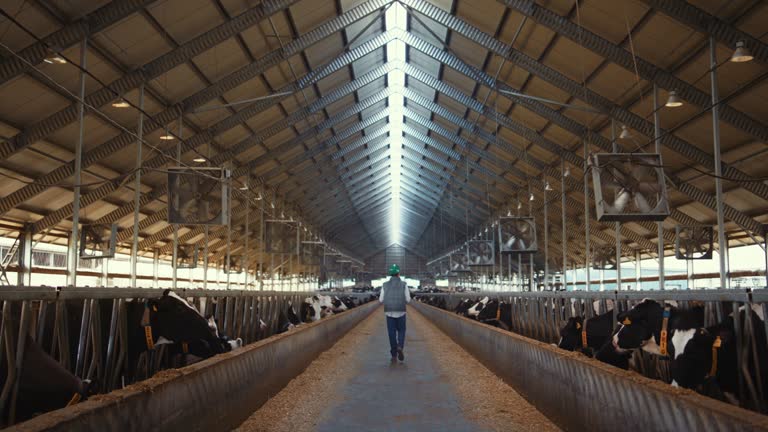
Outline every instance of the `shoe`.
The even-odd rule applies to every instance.
[[[397,359],[402,362],[403,360],[404,362],[404,354],[402,349],[400,348],[398,348],[397,355]]]
[[[397,358],[396,356],[392,356],[391,359],[391,364],[395,364],[397,362]]]

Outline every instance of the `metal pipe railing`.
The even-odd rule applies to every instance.
[[[744,308],[749,311],[754,305],[761,309],[764,317],[768,318],[768,289],[751,290],[747,289],[720,289],[722,290],[583,291],[507,292],[457,293],[429,293],[424,296],[444,297],[447,309],[453,310],[462,299],[480,299],[486,296],[510,303],[513,311],[509,331],[547,343],[557,343],[560,336],[559,331],[571,316],[580,316],[586,319],[607,312],[612,306],[615,328],[617,315],[632,308],[636,304],[648,298],[661,302],[674,300],[680,308],[688,308],[694,305],[704,305],[704,326],[708,327],[720,322],[732,312]],[[767,412],[768,389],[762,387],[761,374],[768,373],[768,365],[754,361],[756,336],[752,330],[752,314],[745,314],[744,325],[734,319],[739,367],[737,368],[741,391],[737,396],[741,406],[765,413]],[[645,376],[670,382],[669,371],[669,359],[645,353],[641,350],[634,350],[634,369]],[[758,379],[753,381],[747,372],[751,367]],[[768,336],[768,319],[762,323]]]
[[[124,374],[128,350],[128,302],[160,298],[165,290],[152,288],[62,287],[33,287],[9,286],[0,288],[0,308],[3,312],[0,329],[0,367],[5,368],[6,381],[0,393],[0,416],[6,425],[15,423],[15,403],[24,363],[26,341],[31,339],[64,368],[82,380],[89,379],[98,384],[97,392],[108,392],[127,384]],[[278,331],[280,314],[287,310],[289,301],[295,306],[297,314],[302,300],[314,292],[290,292],[226,290],[179,289],[174,292],[191,303],[205,316],[214,315],[221,333],[232,339],[241,338],[246,345],[271,336]],[[177,363],[170,356],[164,344],[148,352],[141,359],[147,366],[147,378],[163,368],[174,367]],[[357,298],[368,297],[363,293],[343,293]],[[324,296],[341,293],[323,292]],[[267,325],[262,329],[261,321]]]

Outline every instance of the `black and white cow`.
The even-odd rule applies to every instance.
[[[466,315],[469,318],[473,319],[477,319],[480,312],[486,305],[490,300],[490,298],[486,296],[478,302],[475,303],[467,310]]]
[[[612,342],[613,328],[613,310],[607,312],[585,320],[582,316],[569,318],[566,324],[560,331],[561,337],[557,346],[568,351],[579,351],[590,357],[594,356],[599,361],[624,369],[628,369],[631,351],[623,351],[615,349]]]
[[[153,350],[158,346],[166,344],[180,344],[184,353],[203,359],[225,352],[243,345],[241,340],[230,341],[220,336],[214,323],[202,316],[193,306],[170,290],[165,290],[160,298],[128,302],[126,306],[128,311],[128,352],[126,360],[126,376],[129,382],[136,377],[136,369],[140,355]]]
[[[683,335],[703,326],[704,320],[704,306],[695,306],[689,309],[678,308],[676,302],[667,302],[663,304],[650,299],[645,299],[628,311],[619,314],[617,318],[621,325],[613,338],[613,344],[617,350],[628,350],[640,348],[649,353],[664,356],[673,356],[676,349],[675,345],[679,345],[678,341]],[[666,317],[667,322],[666,329],[664,329],[664,321]]]
[[[475,302],[469,299],[464,299],[459,302],[459,303],[454,310],[455,313],[464,316],[466,316],[469,309],[473,306]]]
[[[739,390],[737,342],[734,314],[730,314],[726,319],[714,326],[678,332],[675,337],[675,351],[671,365],[672,385],[693,389],[712,397],[734,403],[738,402],[736,396]],[[761,307],[755,307],[749,311],[751,322],[751,332],[754,338],[754,344],[748,348],[750,354],[746,356],[748,365],[747,370],[753,383],[760,384],[763,390],[768,392],[768,347],[764,319]],[[746,310],[743,306],[738,312],[740,328],[744,329],[748,323]]]
[[[288,331],[300,325],[303,322],[297,314],[295,309],[291,301],[288,301],[288,305],[286,310],[281,311],[280,315],[278,319],[278,329],[277,333],[283,333]]]
[[[476,319],[487,324],[509,330],[512,325],[512,311],[511,304],[494,299],[487,302],[477,315]]]
[[[95,393],[95,386],[88,380],[82,380],[70,372],[46,352],[27,335],[25,339],[24,361],[18,381],[19,388],[16,403],[15,421],[23,421],[43,413],[77,403]],[[6,367],[1,367],[0,372],[0,387],[4,387],[8,378]],[[10,419],[6,418],[6,422]]]

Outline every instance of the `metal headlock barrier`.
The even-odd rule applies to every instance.
[[[728,290],[584,291],[429,293],[423,293],[425,297],[434,296],[444,298],[448,310],[452,311],[463,298],[480,299],[486,296],[510,303],[512,310],[512,324],[508,331],[546,343],[558,343],[560,336],[560,330],[571,316],[580,316],[588,319],[608,311],[611,303],[614,316],[613,325],[617,325],[616,315],[632,308],[636,304],[645,299],[652,299],[660,302],[675,301],[681,309],[697,305],[704,305],[704,326],[708,327],[719,323],[732,312],[744,307],[748,310],[754,305],[762,309],[764,318],[768,317],[768,289],[753,290],[743,289],[726,289]],[[735,320],[736,345],[738,354],[739,400],[740,406],[768,415],[768,389],[762,387],[761,377],[768,372],[768,365],[753,361],[756,337],[752,332],[752,314],[745,314],[745,325],[741,325],[739,320]],[[649,378],[671,382],[669,358],[649,354],[639,349],[634,351],[632,364],[635,371]],[[750,367],[755,369],[756,381],[746,372]],[[762,323],[768,335],[768,318]]]
[[[415,308],[445,333],[510,385],[549,418],[564,430],[615,431],[768,431],[768,417],[703,396],[686,389],[676,388],[656,380],[640,376],[635,373],[610,366],[574,352],[562,350],[552,345],[484,324],[423,303],[412,302]],[[524,299],[525,308],[535,310],[537,301],[528,301],[534,297],[525,294],[517,299]],[[504,397],[499,394],[488,397]]]
[[[2,315],[0,322],[0,373],[4,373],[6,378],[0,394],[0,417],[6,425],[15,423],[15,410],[20,380],[25,364],[25,345],[30,338],[58,363],[78,378],[95,382],[97,393],[106,393],[130,384],[123,375],[128,349],[128,332],[127,305],[129,301],[144,301],[162,296],[164,289],[143,289],[92,287],[87,288],[67,287],[11,287],[0,287],[0,308]],[[300,303],[315,292],[283,292],[227,290],[175,289],[175,293],[195,305],[203,316],[214,316],[218,324],[220,333],[232,339],[241,338],[245,346],[277,334],[280,312],[287,310],[290,301],[298,311]],[[134,381],[145,379],[164,369],[182,366],[169,353],[165,345],[160,345],[139,357],[142,373],[136,375]],[[324,295],[342,295],[360,298],[369,294],[323,292]]]

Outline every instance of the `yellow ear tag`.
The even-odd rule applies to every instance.
[[[152,309],[153,309],[154,312],[158,312],[157,306],[153,305]]]
[[[631,325],[631,321],[627,316],[622,322],[623,325]]]
[[[580,323],[576,323],[576,327],[577,331],[579,329],[581,329],[581,325]]]
[[[720,348],[722,343],[721,339],[718,335],[715,340],[713,344],[713,348]]]

